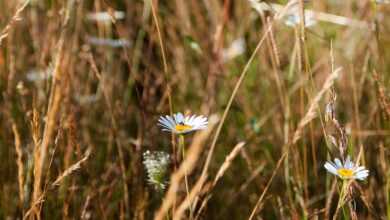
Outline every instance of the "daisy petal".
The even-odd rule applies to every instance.
[[[354,165],[350,158],[350,156],[347,156],[347,158],[345,162],[344,167],[350,169],[354,167]]]
[[[339,175],[337,173],[337,169],[331,164],[332,163],[326,162],[324,166],[328,171],[336,175]]]
[[[178,113],[174,115],[175,122],[178,124],[185,122],[184,121],[184,117],[182,113]]]
[[[162,125],[169,128],[173,128],[174,127],[174,123],[173,125],[172,122],[165,118],[161,117],[158,121],[159,121],[160,125]]]
[[[336,159],[334,160],[337,167],[336,168],[344,167],[343,166],[341,162],[338,158],[334,158]]]

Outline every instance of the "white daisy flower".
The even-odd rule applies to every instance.
[[[143,153],[143,163],[146,169],[147,174],[148,178],[148,182],[156,188],[154,189],[161,190],[165,189],[167,182],[166,180],[167,178],[170,161],[170,155],[162,151],[154,151],[152,152],[148,150],[147,151]]]
[[[163,131],[166,131],[178,134],[183,134],[188,133],[192,131],[198,130],[202,130],[207,128],[208,120],[207,118],[201,115],[201,116],[194,115],[190,116],[185,116],[181,113],[177,113],[172,116],[161,116],[158,121],[158,125],[161,126]]]
[[[299,13],[300,12],[297,12],[290,14],[286,16],[285,21],[284,21],[286,25],[292,27],[296,26],[300,24],[301,20]],[[306,12],[305,15],[305,27],[309,27],[314,26],[317,22],[317,21],[312,13]]]
[[[324,166],[329,172],[343,179],[353,179],[364,180],[369,174],[369,170],[368,170],[363,166],[359,166],[355,164],[351,161],[349,155],[344,163],[343,163],[337,158],[335,158],[334,163],[332,162],[326,162]]]

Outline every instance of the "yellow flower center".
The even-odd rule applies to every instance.
[[[354,173],[353,170],[342,168],[340,169],[338,169],[337,172],[341,177],[346,179],[349,178],[353,177]]]
[[[183,132],[191,129],[193,127],[188,125],[182,124],[178,124],[175,126],[175,130],[178,132]]]

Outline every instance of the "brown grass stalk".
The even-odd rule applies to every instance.
[[[56,178],[56,179],[52,184],[53,187],[56,186],[60,185],[63,180],[64,179],[68,176],[72,174],[74,172],[80,169],[82,164],[86,161],[87,161],[91,153],[91,149],[88,149],[83,158],[74,164],[72,165],[68,168],[60,175]]]
[[[63,39],[61,39],[59,43],[59,52],[57,56],[56,65],[54,72],[54,75],[52,83],[51,94],[47,112],[47,121],[45,127],[41,145],[35,153],[34,166],[34,186],[33,199],[34,203],[40,196],[41,192],[41,182],[43,167],[44,167],[49,145],[52,139],[57,122],[58,118],[58,114],[60,109],[60,105],[62,96],[61,85],[59,84],[62,79],[62,72],[60,69],[60,65],[63,55]]]
[[[40,210],[39,206],[41,205],[40,201],[44,201],[40,198],[43,198],[41,186],[43,173],[46,161],[47,154],[55,132],[59,118],[59,114],[61,109],[61,103],[65,89],[64,87],[69,79],[65,74],[63,67],[65,66],[65,61],[64,48],[67,32],[68,34],[68,26],[70,18],[70,13],[74,5],[75,1],[71,1],[66,4],[64,12],[63,22],[61,27],[62,29],[58,43],[58,48],[54,63],[53,76],[51,84],[49,102],[47,106],[46,121],[41,141],[37,141],[36,133],[34,136],[34,145],[34,177],[33,194],[30,211],[40,220]],[[36,127],[33,124],[33,131]]]
[[[237,144],[225,159],[224,163],[222,164],[217,173],[215,177],[212,186],[213,184],[213,188],[231,165],[233,160],[241,151],[245,144],[245,142],[241,142]]]
[[[388,120],[390,120],[390,102],[387,96],[386,95],[385,88],[382,81],[380,79],[375,69],[373,72],[373,76],[374,80],[376,83],[377,87],[377,91],[379,95],[379,102],[380,106],[385,113],[387,117]]]
[[[164,72],[166,81],[168,97],[168,101],[170,113],[172,116],[173,112],[173,107],[171,95],[171,87],[169,79],[168,68],[167,60],[166,56],[165,49],[161,32],[158,18],[157,11],[155,5],[154,0],[149,0],[151,5],[153,19],[156,26],[161,53],[162,58],[163,62]]]
[[[294,144],[301,138],[303,130],[304,127],[317,116],[317,110],[319,106],[319,103],[324,94],[333,86],[334,82],[339,76],[340,72],[342,68],[337,68],[333,73],[329,75],[324,84],[322,88],[317,94],[311,102],[311,103],[307,112],[304,117],[299,123],[297,128],[293,136],[292,143],[293,144]]]
[[[210,192],[216,185],[218,182],[222,177],[230,166],[231,166],[232,162],[236,156],[240,153],[242,149],[245,144],[245,142],[241,142],[237,144],[233,149],[226,157],[224,162],[219,169],[211,185],[211,187],[208,187],[206,192],[205,193],[205,194]],[[211,197],[211,193],[206,199],[204,199],[201,205],[201,207],[206,207],[207,202],[208,202]],[[198,210],[198,212],[197,216],[199,216],[202,210],[202,208]],[[201,178],[205,178],[203,177],[202,176],[198,181],[198,183],[201,179]],[[197,192],[199,193],[200,191],[198,190]],[[198,195],[195,195],[194,198]]]
[[[23,153],[21,145],[21,141],[20,134],[16,125],[14,121],[12,121],[12,129],[14,134],[15,150],[17,157],[16,162],[18,169],[18,179],[19,193],[19,197],[21,205],[23,205],[24,201],[24,189],[23,191],[24,183],[24,172],[23,157]]]
[[[1,45],[3,40],[8,36],[9,32],[15,23],[21,20],[21,14],[26,7],[27,7],[30,2],[30,0],[26,0],[23,4],[20,5],[11,19],[1,32],[0,35],[0,47]]]

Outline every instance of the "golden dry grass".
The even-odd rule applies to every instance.
[[[84,1],[31,0],[7,1],[0,1],[0,128],[0,174],[0,219],[300,219],[390,219],[390,122],[390,5],[384,1],[306,1],[302,0],[280,1],[233,0],[175,1],[142,0]],[[182,158],[177,137],[161,131],[157,124],[158,117],[177,112],[209,116],[208,130],[185,136],[186,155]],[[157,191],[148,183],[142,155],[147,150],[167,151],[172,159],[165,191]],[[348,155],[371,172],[365,181],[342,181],[326,171],[323,166],[327,160]],[[285,23],[293,10],[297,15],[297,25],[289,26]],[[302,16],[311,16],[317,21],[313,25],[307,20]]]

